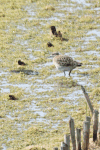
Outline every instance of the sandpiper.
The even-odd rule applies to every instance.
[[[71,72],[71,71],[77,67],[82,66],[82,63],[80,63],[76,61],[74,61],[71,57],[64,55],[60,55],[57,51],[56,53],[52,53],[51,57],[53,57],[53,63],[56,67],[57,69],[64,72],[64,77],[66,75],[65,72],[65,71],[69,71],[69,77]]]

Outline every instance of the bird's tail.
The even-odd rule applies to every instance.
[[[75,61],[74,60],[74,65],[77,66],[82,66],[82,63]]]
[[[77,66],[82,66],[82,63],[77,62]]]

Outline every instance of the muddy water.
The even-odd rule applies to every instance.
[[[40,6],[36,3],[32,3],[28,6],[23,9],[27,11],[27,15],[16,25],[16,30],[18,30],[12,44],[14,47],[9,50],[9,53],[13,51],[13,57],[11,57],[11,60],[7,57],[0,70],[1,80],[0,91],[3,96],[1,97],[2,101],[1,102],[2,112],[0,120],[2,120],[3,124],[3,128],[2,130],[7,132],[1,137],[6,140],[2,140],[1,145],[4,150],[8,148],[17,149],[21,149],[29,145],[43,144],[41,139],[39,142],[40,135],[31,135],[32,129],[30,133],[31,127],[37,127],[37,131],[41,127],[47,131],[46,135],[43,135],[43,141],[47,140],[45,144],[48,150],[49,149],[53,148],[53,144],[60,145],[60,140],[51,142],[51,147],[48,146],[48,142],[50,141],[50,136],[54,138],[60,134],[63,134],[68,131],[68,122],[69,116],[75,117],[77,123],[77,121],[81,120],[81,127],[86,114],[86,110],[85,99],[79,85],[83,85],[86,89],[92,99],[94,107],[96,106],[97,108],[100,107],[95,105],[99,102],[100,95],[91,92],[94,91],[96,86],[99,87],[99,82],[100,77],[99,73],[100,65],[99,61],[100,59],[100,35],[100,31],[98,23],[94,18],[92,29],[87,27],[91,25],[91,19],[89,23],[88,20],[84,21],[85,11],[87,16],[91,16],[95,17],[95,15],[100,16],[100,8],[96,9],[93,4],[88,2],[84,0],[79,1],[74,1],[58,3],[54,5],[52,4],[55,8],[55,10],[52,14],[45,17],[39,16],[39,11],[44,10],[45,7]],[[66,77],[64,77],[63,73],[56,70],[52,63],[52,59],[48,59],[49,55],[56,50],[62,54],[70,56],[75,60],[83,63],[83,66],[72,71],[71,77],[68,76],[68,72],[66,72]],[[50,25],[56,25],[58,30],[59,29],[62,31],[64,38],[68,38],[70,40],[61,42],[60,40],[51,38],[49,34],[50,29]],[[17,61],[20,59],[24,60],[28,65],[24,67],[18,66]],[[18,97],[18,101],[9,101],[9,95],[11,93]],[[54,44],[54,48],[48,48],[46,44],[49,40]],[[27,139],[29,133],[28,141],[23,144],[23,137]],[[87,6],[89,10],[95,10],[95,13],[87,12]],[[78,30],[78,26],[80,26],[83,25],[84,27]],[[75,24],[73,25],[74,18],[76,18]],[[13,136],[8,133],[14,132]],[[55,130],[60,131],[56,134]],[[28,75],[27,70],[30,70]],[[35,75],[34,72],[39,72]],[[89,114],[89,109],[87,110],[88,114]],[[88,26],[87,26],[86,22],[88,22]],[[24,71],[18,71],[20,70],[26,70]],[[11,62],[10,66],[8,63]],[[95,25],[95,29],[93,28]],[[1,57],[1,61],[3,60]],[[83,20],[79,19],[82,18]]]

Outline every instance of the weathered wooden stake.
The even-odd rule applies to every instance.
[[[65,147],[63,147],[61,146],[60,150],[69,150]]]
[[[98,111],[96,110],[94,110],[93,117],[93,141],[95,142],[97,140],[97,136],[98,126]]]
[[[91,121],[91,117],[90,116],[86,116],[86,121],[90,122],[89,123],[89,125]]]
[[[84,87],[81,85],[81,88],[84,94],[87,101],[87,102],[92,114],[93,114],[93,107],[90,100],[88,95]]]
[[[98,132],[99,144],[100,142],[100,107],[99,110],[99,119],[98,128]]]
[[[75,133],[74,123],[74,119],[70,118],[69,122],[70,130],[71,138],[72,142],[72,146],[73,148],[71,149],[76,150],[76,146]]]
[[[56,147],[54,148],[52,149],[54,150],[58,150],[58,148]]]
[[[83,150],[88,150],[89,142],[89,122],[88,121],[84,121],[83,128]]]
[[[77,150],[81,150],[81,129],[78,129],[77,127],[76,131],[77,139],[76,137],[77,145]]]
[[[64,144],[65,142],[68,146],[68,150],[70,150],[70,135],[64,135]]]
[[[89,123],[89,133],[90,131],[90,126],[91,118],[88,116],[86,116],[86,121],[90,122]]]
[[[68,150],[68,145],[66,143],[62,142],[61,143],[61,150]]]

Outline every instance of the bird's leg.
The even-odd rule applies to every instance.
[[[64,72],[64,76],[66,76],[65,71]]]
[[[69,77],[70,75],[70,74],[72,70],[69,71]]]

